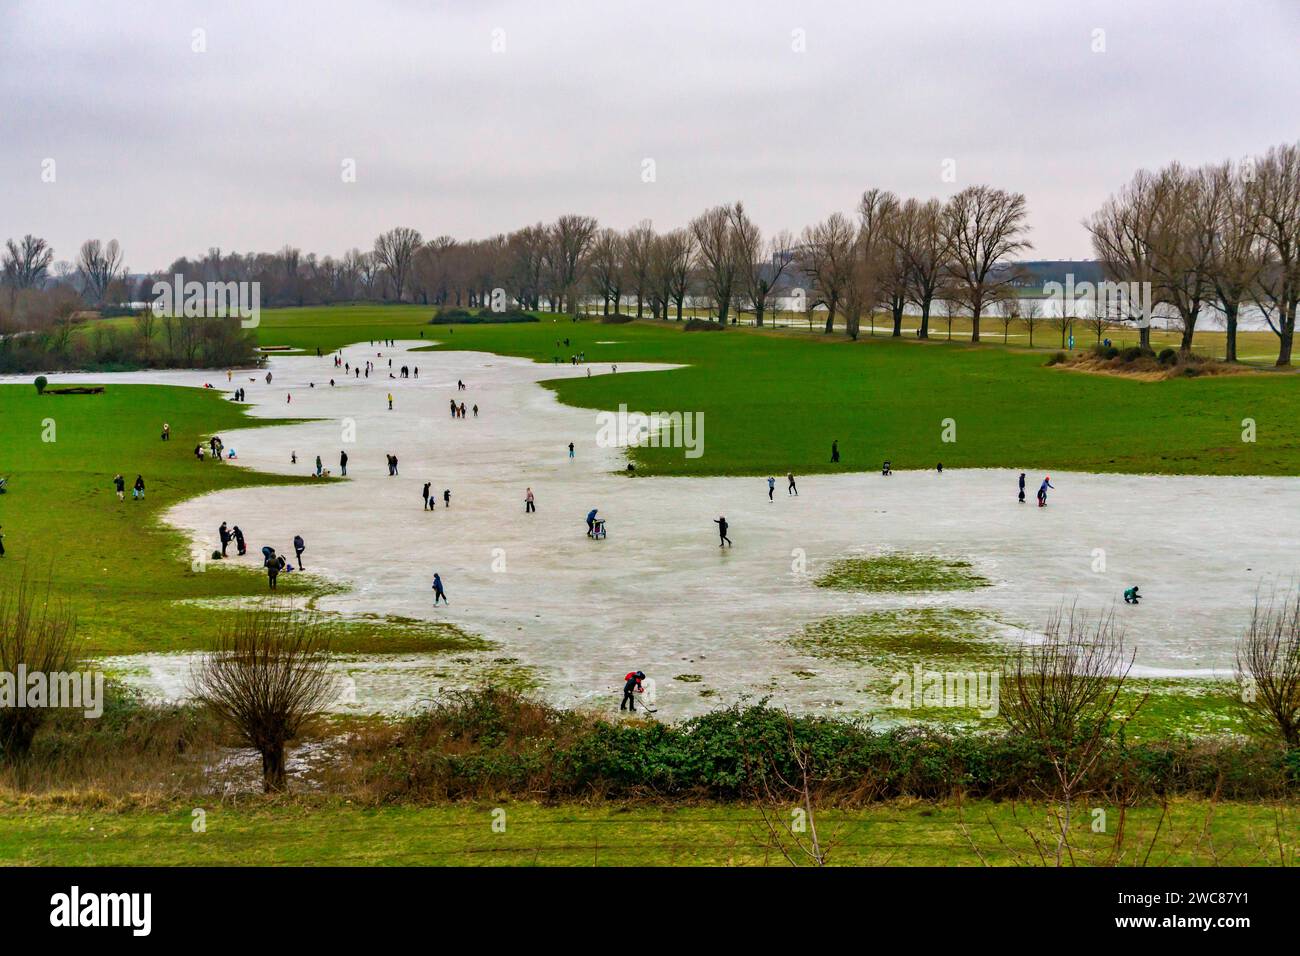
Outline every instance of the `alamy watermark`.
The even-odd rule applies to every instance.
[[[1150,282],[1117,282],[1106,280],[1096,283],[1089,281],[1076,283],[1073,273],[1067,273],[1065,283],[1050,281],[1043,284],[1043,298],[1051,307],[1043,306],[1046,317],[1103,317],[1132,322],[1135,328],[1150,328],[1152,317],[1152,288]]]
[[[904,709],[937,708],[959,708],[975,710],[984,718],[997,716],[1000,701],[999,684],[999,673],[995,671],[950,671],[928,670],[918,662],[910,671],[897,671],[890,677],[893,688],[890,699],[892,706]]]
[[[15,708],[65,708],[82,710],[85,717],[93,719],[102,716],[104,699],[104,675],[102,671],[58,672],[28,671],[25,664],[20,663],[15,671],[0,671],[0,710]]]
[[[150,306],[156,315],[191,318],[222,317],[239,316],[242,328],[256,328],[260,323],[260,281],[201,282],[193,280],[185,281],[184,276],[177,272],[170,281],[163,280],[155,281],[152,287],[153,300]]]
[[[704,450],[704,412],[655,412],[649,413],[629,412],[627,404],[620,404],[617,412],[602,411],[596,414],[598,429],[596,441],[598,447],[668,447],[685,449],[685,458],[692,459],[701,457]]]

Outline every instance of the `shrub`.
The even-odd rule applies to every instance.
[[[630,322],[634,320],[634,316],[617,313],[601,316],[601,322],[605,324],[620,324]]]
[[[1159,352],[1158,359],[1159,363],[1166,366],[1175,364],[1177,361],[1177,353],[1173,348],[1167,347]]]
[[[191,681],[195,697],[235,731],[247,745],[256,749],[262,757],[263,786],[266,793],[285,790],[287,745],[302,734],[337,693],[337,684],[329,666],[327,635],[315,617],[276,607],[260,607],[239,612],[218,636],[216,649],[194,665]]]
[[[1049,366],[1053,366],[1065,363],[1067,360],[1067,354],[1063,351],[1057,351],[1049,358],[1046,364]]]
[[[34,593],[24,575],[10,582],[0,594],[0,671],[13,676],[21,670],[29,674],[43,673],[48,678],[72,669],[76,622],[71,609],[52,600],[48,590],[43,595]],[[17,706],[7,702],[0,710],[0,756],[11,763],[27,759],[37,731],[53,710],[42,706]]]
[[[464,309],[455,308],[441,311],[430,320],[430,325],[473,324],[505,324],[539,322],[537,317],[517,309],[512,309],[501,312],[485,312],[471,313]]]
[[[1121,352],[1121,358],[1126,363],[1131,363],[1144,356],[1144,350],[1140,347],[1136,346],[1132,346],[1125,349]]]
[[[43,394],[48,384],[48,380],[44,375],[36,377],[34,384],[38,394]]]
[[[708,332],[721,331],[725,330],[725,326],[721,323],[717,323],[709,320],[696,318],[692,318],[684,323],[683,331],[688,332]]]

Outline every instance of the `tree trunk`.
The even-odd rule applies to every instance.
[[[980,341],[980,329],[981,309],[978,305],[973,309],[972,324],[971,343],[977,343]]]
[[[930,302],[928,301],[923,304],[922,311],[921,320],[917,335],[918,339],[929,339],[929,326]]]
[[[892,337],[896,338],[901,337],[901,327],[904,309],[903,305],[894,305],[892,308],[892,316],[893,322]]]
[[[286,789],[285,753],[283,744],[267,745],[262,753],[264,793],[281,792]]]
[[[1277,367],[1290,366],[1296,318],[1296,305],[1290,306],[1289,315],[1284,314],[1281,318],[1279,334],[1280,342],[1278,358],[1276,363]]]
[[[1225,351],[1225,362],[1237,362],[1237,328],[1239,307],[1237,303],[1225,303],[1226,334]]]

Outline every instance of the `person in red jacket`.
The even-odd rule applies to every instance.
[[[642,682],[646,675],[640,670],[626,674],[625,679],[623,698],[620,707],[620,711],[627,709],[635,713],[634,693],[643,692]]]

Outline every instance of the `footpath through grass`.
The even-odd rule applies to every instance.
[[[14,802],[0,808],[0,865],[116,866],[125,865],[394,865],[503,866],[788,865],[758,807],[703,805],[676,807],[503,804],[505,831],[493,827],[498,807],[469,805],[363,808],[338,802],[303,803],[290,800],[249,806],[203,806],[205,831],[195,832],[193,806],[159,810],[71,810]],[[822,811],[816,821],[832,865],[926,866],[1041,865],[1055,847],[1049,806],[978,801],[962,805],[903,802],[853,811]],[[1145,806],[1127,811],[1119,844],[1120,809],[1110,808],[1106,834],[1091,832],[1092,815],[1080,815],[1074,830],[1073,865],[1295,865],[1300,859],[1295,806],[1177,801],[1168,808]],[[788,820],[788,807],[767,810]]]
[[[549,362],[585,352],[587,363],[608,371],[609,365],[643,360],[688,365],[675,371],[594,376],[549,383],[565,403],[585,408],[704,413],[703,456],[688,459],[681,448],[641,448],[633,452],[639,474],[732,475],[872,471],[888,458],[896,469],[963,467],[1169,474],[1286,475],[1300,473],[1300,378],[1266,373],[1149,382],[1045,368],[1045,353],[984,345],[865,338],[855,343],[839,335],[730,328],[722,332],[684,333],[680,324],[649,321],[615,324],[544,315],[538,324],[429,326],[430,306],[313,308],[267,311],[257,332],[262,344],[326,350],[374,338],[426,338],[442,349],[479,350]],[[842,460],[830,462],[831,441],[838,440]],[[1253,441],[1243,441],[1247,418],[1254,423]]]

